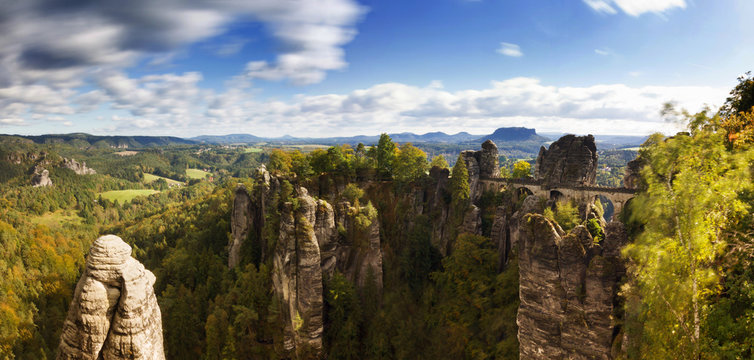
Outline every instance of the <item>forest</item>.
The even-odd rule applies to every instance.
[[[517,316],[519,305],[519,269],[516,251],[504,258],[491,238],[495,210],[507,206],[513,214],[525,201],[513,191],[485,191],[475,200],[470,192],[469,171],[463,158],[428,157],[427,152],[410,143],[398,144],[384,133],[376,144],[340,145],[306,151],[276,148],[252,149],[228,146],[180,145],[138,148],[133,154],[121,155],[119,149],[66,142],[38,143],[10,136],[0,137],[0,304],[0,357],[12,359],[55,359],[63,324],[91,242],[101,234],[117,234],[133,247],[133,256],[156,275],[155,291],[161,311],[166,355],[171,359],[268,359],[291,358],[369,359],[519,359]],[[669,105],[662,111],[668,120],[686,123],[688,131],[668,137],[655,133],[637,150],[601,150],[596,182],[602,186],[623,187],[623,172],[631,159],[641,166],[636,196],[621,215],[631,242],[621,250],[627,271],[619,290],[622,340],[616,343],[618,359],[741,359],[754,357],[754,272],[750,263],[754,253],[754,189],[752,183],[754,152],[754,79],[743,76],[722,108],[693,114]],[[323,278],[324,324],[323,349],[298,349],[294,354],[283,347],[282,305],[272,289],[273,257],[260,255],[274,252],[286,203],[296,205],[299,186],[318,190],[315,195],[329,201],[348,200],[353,217],[365,227],[378,220],[382,259],[382,286],[356,284],[339,271]],[[266,228],[259,229],[262,239],[243,243],[238,267],[228,268],[234,193],[240,183],[251,193],[260,188],[254,177],[262,163],[281,185],[265,208]],[[438,200],[447,207],[448,247],[438,247],[434,236],[440,214],[415,211],[414,194],[437,185],[432,172],[448,172],[449,184]],[[577,203],[552,203],[542,213],[566,232],[583,224],[598,243],[605,223],[580,215]],[[501,177],[526,178],[534,176],[534,156],[499,157]],[[106,191],[155,189],[157,193],[114,202],[101,196]],[[473,204],[481,213],[480,234],[464,232],[464,215]],[[53,186],[33,187],[29,180],[37,166],[48,170]],[[61,165],[69,157],[84,162],[98,173],[81,175]],[[340,229],[339,240],[348,245],[360,241],[363,232]],[[186,169],[201,169],[211,176],[191,179]]]

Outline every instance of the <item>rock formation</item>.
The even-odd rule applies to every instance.
[[[96,174],[95,170],[87,167],[86,162],[78,163],[75,159],[71,158],[71,159],[64,158],[62,163],[63,167],[73,170],[77,175],[83,175]]]
[[[470,209],[466,212],[461,228],[461,232],[473,234],[477,235],[481,235],[482,231],[481,216],[481,211],[476,205],[471,205]]]
[[[62,333],[57,359],[165,359],[160,311],[153,288],[156,277],[135,259],[131,257],[131,247],[115,235],[106,235],[99,238],[93,243],[86,261],[86,268],[76,287],[74,295]]]
[[[550,145],[549,150],[541,146],[535,168],[535,179],[541,180],[548,184],[570,185],[574,186],[585,185],[594,185],[596,181],[597,160],[598,156],[593,135],[582,136],[566,135]]]
[[[279,239],[273,257],[273,288],[281,303],[284,322],[284,348],[288,351],[296,351],[307,347],[321,352],[322,346],[324,301],[320,249],[313,227],[316,217],[315,213],[317,204],[304,187],[297,188],[296,208],[293,202],[286,202],[281,215]]]
[[[500,177],[500,166],[498,160],[497,145],[489,139],[482,144],[482,150],[466,150],[461,152],[461,157],[466,163],[466,168],[469,173],[469,192],[472,202],[476,202],[483,193],[479,188],[479,178],[496,177]]]
[[[254,189],[248,189],[240,183],[235,192],[233,209],[231,220],[232,239],[229,248],[229,255],[228,264],[230,268],[237,266],[240,261],[240,253],[243,243],[248,239],[258,242],[250,245],[257,247],[261,259],[266,258],[266,245],[262,240],[262,231],[264,227],[266,207],[273,193],[279,189],[279,182],[277,178],[271,177],[264,164],[257,169]]]
[[[466,164],[469,177],[470,197],[474,203],[480,198],[481,192],[479,188],[479,179],[489,177],[499,177],[500,173],[498,157],[498,147],[490,140],[486,140],[482,145],[482,149],[476,151],[472,150],[468,150],[461,152],[461,158],[463,158]]]
[[[625,174],[623,179],[623,183],[624,187],[632,189],[638,189],[640,185],[640,172],[644,165],[644,161],[640,158],[637,158],[628,162],[625,170]]]
[[[232,268],[238,265],[240,261],[240,253],[242,244],[247,237],[252,226],[253,219],[250,215],[251,209],[251,199],[247,190],[242,184],[239,184],[235,191],[231,221],[231,234],[232,238],[229,250],[228,267]]]
[[[498,157],[498,149],[495,143],[491,140],[487,140],[481,145],[482,149],[480,152],[478,160],[480,168],[480,177],[500,177],[500,169]]]
[[[606,237],[601,244],[595,244],[585,226],[578,226],[566,234],[557,224],[538,214],[529,214],[522,219],[519,246],[520,304],[517,319],[519,329],[520,357],[524,359],[611,359],[616,356],[612,352],[613,342],[620,329],[618,323],[620,308],[615,305],[620,278],[624,273],[619,256],[619,250],[626,240],[626,233],[621,223],[613,222],[605,229]]]
[[[37,166],[34,171],[34,175],[32,177],[31,182],[33,187],[41,187],[52,186],[53,184],[49,176],[49,171],[41,167]]]

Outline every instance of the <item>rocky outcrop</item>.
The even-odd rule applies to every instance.
[[[619,256],[619,249],[625,242],[626,233],[621,223],[613,222],[606,229],[606,237],[601,244],[595,244],[585,226],[578,226],[566,234],[557,224],[539,214],[529,214],[522,218],[519,247],[520,304],[517,319],[519,329],[520,357],[524,359],[611,359],[616,356],[612,352],[613,342],[620,330],[618,324],[620,310],[616,303],[619,280],[624,273]]]
[[[634,189],[638,189],[640,185],[640,172],[644,166],[644,162],[642,158],[637,158],[633,160],[628,162],[626,167],[624,176],[623,181],[623,186],[627,188]]]
[[[115,235],[107,235],[99,238],[93,243],[86,261],[86,269],[76,287],[74,295],[62,333],[57,359],[164,359],[162,327],[160,311],[153,288],[156,277],[135,259],[131,257],[131,247]]]
[[[263,165],[256,169],[256,176],[253,189],[248,189],[239,183],[235,191],[233,209],[231,220],[231,241],[229,247],[228,267],[233,268],[241,262],[241,249],[247,238],[254,242],[248,245],[255,247],[259,257],[257,261],[267,258],[267,248],[262,236],[262,232],[265,225],[267,206],[270,202],[273,194],[279,189],[279,179],[271,177],[265,166]]]
[[[550,145],[549,150],[541,146],[535,168],[535,179],[540,180],[547,184],[569,185],[573,186],[592,185],[596,184],[596,175],[598,155],[593,135],[582,136],[566,135]]]
[[[86,162],[78,163],[75,159],[71,158],[71,159],[64,158],[63,161],[62,166],[69,169],[73,170],[76,174],[81,175],[85,175],[96,174],[95,170],[87,167]]]
[[[473,234],[477,235],[481,235],[482,231],[481,216],[481,211],[476,205],[471,205],[471,206],[466,213],[461,227],[461,232]]]
[[[313,226],[316,216],[316,203],[304,187],[299,187],[297,191],[296,202],[285,202],[281,215],[279,239],[273,257],[273,288],[282,306],[284,337],[284,348],[288,351],[299,351],[307,348],[319,352],[322,348],[323,320],[323,288],[320,250]]]
[[[33,187],[41,187],[52,186],[53,184],[49,176],[49,171],[41,167],[37,166],[31,179],[31,183]]]
[[[432,224],[432,245],[444,255],[446,254],[451,242],[450,236],[451,232],[448,228],[450,211],[449,205],[450,201],[449,178],[450,173],[448,169],[444,169],[437,167],[433,167],[430,171],[430,176],[433,181],[432,186],[427,191],[427,206],[422,210],[433,219]]]
[[[229,247],[229,251],[228,264],[229,268],[233,268],[239,264],[241,247],[244,241],[248,236],[252,226],[253,218],[250,214],[251,212],[251,198],[245,186],[239,184],[235,190],[232,214],[231,219],[231,243]]]
[[[461,158],[465,161],[469,177],[470,199],[475,202],[480,198],[482,190],[479,187],[479,179],[489,177],[499,177],[500,173],[498,157],[498,148],[491,140],[487,140],[482,145],[482,149],[477,151],[471,150],[461,151]]]
[[[482,149],[479,153],[479,158],[478,160],[480,168],[480,177],[500,177],[500,169],[498,157],[498,148],[494,142],[490,140],[487,140],[481,145]]]

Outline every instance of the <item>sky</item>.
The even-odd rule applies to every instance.
[[[661,118],[660,110],[666,101],[693,112],[721,106],[741,75],[753,68],[754,2],[747,0],[275,0],[24,0],[0,0],[0,133],[25,135],[80,132],[102,135],[165,135],[185,137],[245,133],[268,137],[284,136],[321,137],[404,132],[489,133],[498,127],[525,126],[546,133],[645,135],[655,132],[676,133],[683,125]]]

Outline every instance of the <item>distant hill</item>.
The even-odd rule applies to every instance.
[[[230,134],[228,135],[204,135],[190,138],[190,140],[215,144],[224,144],[247,143],[252,143],[261,142],[265,140],[265,139],[252,135],[248,134]]]
[[[481,142],[487,139],[491,139],[497,143],[528,141],[548,141],[549,139],[537,135],[535,129],[519,127],[512,128],[499,128],[493,134],[485,136],[463,132],[455,134],[447,134],[443,132],[431,132],[424,134],[418,134],[407,132],[389,134],[393,141],[400,143],[447,143],[451,144]],[[360,135],[349,137],[305,138],[299,138],[286,135],[278,138],[266,138],[248,134],[229,134],[231,135],[201,136],[190,138],[190,140],[215,144],[246,144],[264,142],[276,144],[355,144],[359,143],[370,144],[377,143],[379,135]]]
[[[15,135],[21,138],[29,139],[38,144],[59,143],[67,143],[73,146],[81,148],[88,147],[93,147],[132,148],[136,148],[175,145],[195,144],[196,142],[192,140],[177,137],[161,136],[101,136],[82,133],[73,133],[69,134],[53,134],[34,136]]]

